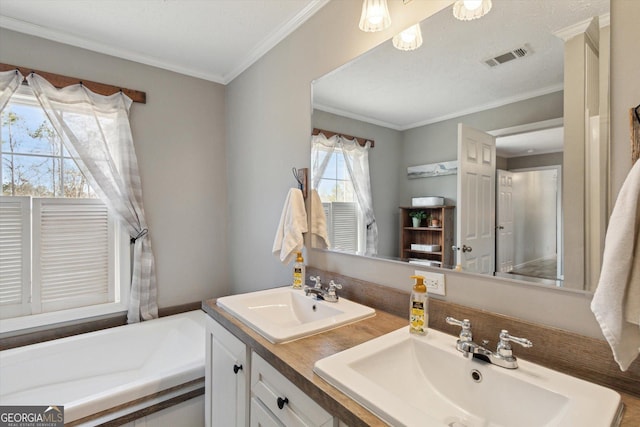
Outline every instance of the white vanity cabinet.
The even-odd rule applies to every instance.
[[[206,427],[225,426],[231,426],[244,427],[249,425],[249,391],[250,361],[247,346],[213,319],[207,316],[206,335],[205,392],[205,423]]]
[[[205,400],[205,426],[210,427],[299,427],[303,426],[324,427],[345,427],[342,424],[244,343],[208,315],[206,327]]]
[[[277,425],[291,427],[313,426],[320,427],[330,427],[334,425],[334,418],[327,412],[256,353],[252,351],[251,378],[252,409],[251,418],[251,426],[258,426]],[[258,417],[264,417],[265,409],[273,415],[271,419],[263,424],[258,422]]]

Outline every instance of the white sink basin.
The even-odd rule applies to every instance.
[[[341,298],[336,302],[317,301],[305,295],[303,291],[294,289],[290,287],[283,287],[218,298],[217,304],[254,329],[272,343],[281,343],[304,337],[331,329],[375,315],[375,310],[366,306]]]
[[[320,360],[315,364],[314,371],[324,379],[393,426],[510,427],[576,426],[607,427],[618,425],[622,407],[620,395],[611,390],[543,367],[520,359],[518,369],[507,369],[463,357],[455,348],[456,338],[431,329],[426,337],[411,335],[406,327]]]

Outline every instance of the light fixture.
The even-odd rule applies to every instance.
[[[388,28],[391,24],[391,20],[387,5],[387,0],[363,0],[362,12],[359,24],[360,29],[365,32],[374,32],[381,31]]]
[[[396,48],[403,51],[409,51],[417,49],[421,46],[423,41],[419,24],[415,24],[396,35],[392,38],[393,46]]]
[[[453,6],[453,14],[455,18],[465,21],[476,19],[481,17],[488,13],[492,6],[491,0],[457,0]]]

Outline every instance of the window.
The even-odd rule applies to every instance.
[[[365,223],[345,161],[343,152],[341,148],[337,147],[333,151],[317,187],[318,193],[322,202],[327,220],[327,233],[333,249],[359,253],[363,252],[366,242]]]
[[[121,301],[120,279],[128,263],[120,262],[119,257],[125,255],[118,225],[104,204],[98,199],[72,157],[64,148],[60,139],[29,88],[25,86],[19,89],[0,116],[1,126],[0,174],[2,178],[2,194],[0,198],[0,318],[9,318],[117,302]]]

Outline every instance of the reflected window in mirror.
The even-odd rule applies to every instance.
[[[373,213],[368,156],[370,145],[367,141],[363,146],[355,139],[348,139],[341,135],[337,134],[327,138],[323,133],[312,136],[312,164],[311,173],[313,190],[317,191],[326,218],[327,232],[332,249],[365,255],[375,255],[377,251],[377,227]]]

